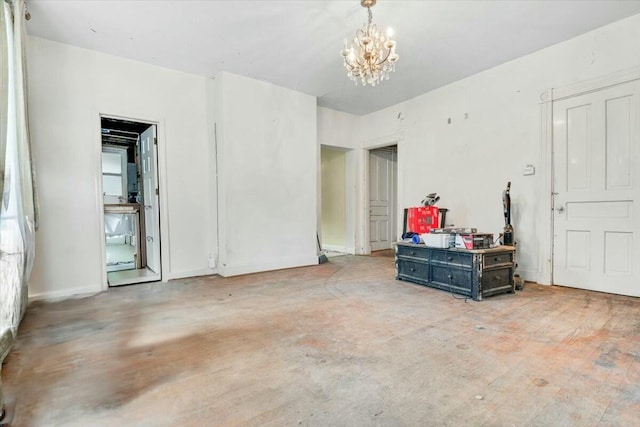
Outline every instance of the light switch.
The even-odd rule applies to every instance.
[[[524,176],[533,175],[535,174],[535,168],[533,165],[529,164],[528,164],[524,167],[523,172],[523,174]]]

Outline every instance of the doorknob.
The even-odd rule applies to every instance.
[[[563,213],[565,209],[563,205],[560,205],[560,206],[556,208],[558,212],[559,213]]]
[[[153,242],[153,237],[151,236],[147,236],[146,239],[148,242]]]

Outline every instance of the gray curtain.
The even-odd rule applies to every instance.
[[[4,0],[2,4],[0,51],[1,103],[2,113],[0,117],[0,174],[3,178],[0,205],[0,363],[4,360],[15,339],[20,321],[26,309],[28,294],[28,280],[35,256],[35,205],[32,162],[28,131],[26,104],[26,80],[24,55],[25,27],[25,9],[24,0]],[[0,405],[3,404],[2,387],[0,382]]]

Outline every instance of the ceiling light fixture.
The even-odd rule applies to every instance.
[[[400,56],[395,52],[396,42],[390,38],[393,34],[391,28],[388,28],[386,34],[378,32],[377,26],[372,23],[372,15],[371,8],[375,5],[377,0],[361,0],[361,6],[367,8],[369,22],[356,32],[352,45],[348,47],[345,39],[344,48],[341,52],[344,61],[344,65],[348,72],[348,77],[357,84],[376,86],[383,80],[388,80],[391,72],[395,71],[395,64]]]

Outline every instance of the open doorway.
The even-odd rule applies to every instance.
[[[152,124],[105,117],[101,117],[102,165],[105,258],[108,286],[115,286],[161,280],[161,255],[158,175],[156,125]]]
[[[384,147],[369,150],[368,167],[368,176],[369,236],[370,252],[375,255],[387,255],[392,256],[392,245],[397,239],[397,157],[398,149],[396,144]],[[379,251],[386,251],[377,253]]]
[[[328,255],[347,253],[347,221],[346,206],[347,202],[346,181],[346,150],[327,147],[322,146],[321,151],[321,225],[320,229],[322,248]]]

